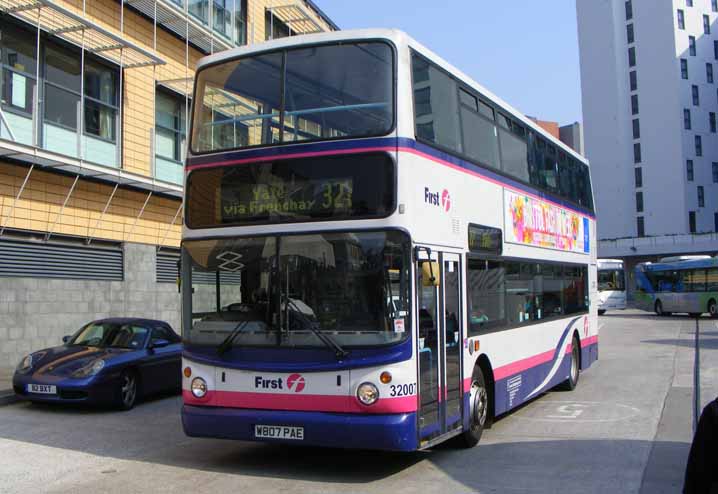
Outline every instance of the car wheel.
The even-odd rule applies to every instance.
[[[456,438],[456,442],[459,447],[470,448],[478,444],[489,419],[489,392],[486,384],[486,380],[480,367],[476,366],[473,373],[470,391],[469,403],[470,423],[469,428]]]
[[[133,408],[137,400],[138,388],[138,381],[136,373],[132,371],[123,371],[121,375],[118,390],[118,407],[122,410],[129,410]]]
[[[598,311],[598,315],[604,315],[606,311],[605,309],[599,309]]]
[[[572,343],[570,369],[569,376],[564,382],[559,385],[559,389],[566,391],[571,391],[575,389],[578,383],[580,375],[580,343],[577,337],[575,335]]]
[[[715,299],[711,299],[708,303],[707,311],[709,314],[711,318],[718,318],[718,304]]]

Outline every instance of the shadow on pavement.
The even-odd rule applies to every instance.
[[[130,460],[216,474],[358,485],[395,477],[403,489],[425,491],[426,483],[444,479],[472,489],[490,492],[538,491],[543,492],[575,491],[578,486],[592,485],[590,491],[624,492],[629,485],[638,486],[645,470],[661,477],[660,486],[667,486],[665,492],[678,492],[681,486],[689,445],[684,443],[597,439],[593,440],[537,440],[517,441],[507,436],[493,436],[490,430],[484,442],[474,449],[466,450],[444,446],[428,452],[402,453],[344,450],[189,438],[184,435],[178,418],[181,399],[173,398],[143,404],[128,412],[109,413],[22,404],[0,409],[0,438],[124,460]],[[659,462],[671,468],[648,468],[644,463],[656,451],[660,452]],[[457,485],[447,486],[447,492],[454,492]],[[413,469],[416,464],[424,464],[425,468]],[[491,443],[498,439],[508,442]],[[664,492],[653,489],[645,492]],[[644,484],[652,479],[643,478]]]
[[[679,346],[689,348],[694,348],[694,340],[692,339],[664,339],[642,340],[642,343],[649,343],[673,346]],[[705,337],[709,334],[701,331],[700,334],[700,348],[703,349],[714,350],[718,349],[718,338],[712,337]]]

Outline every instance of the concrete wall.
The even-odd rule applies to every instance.
[[[176,331],[180,332],[180,299],[175,283],[156,283],[155,278],[156,246],[126,243],[124,247],[124,263],[125,279],[121,282],[19,278],[0,278],[0,368],[11,369],[29,352],[61,344],[62,336],[73,333],[82,325],[94,319],[125,316],[161,319],[169,322]]]

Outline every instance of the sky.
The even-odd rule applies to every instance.
[[[564,124],[581,121],[581,96],[575,0],[445,0],[441,2],[426,0],[313,0],[341,29],[380,27],[401,29],[525,114]]]

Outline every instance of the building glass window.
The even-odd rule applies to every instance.
[[[641,192],[636,192],[636,211],[640,213],[641,212],[643,212],[644,205],[643,204],[643,193]]]
[[[696,212],[694,211],[689,211],[689,232],[692,233],[696,233]]]
[[[695,106],[699,106],[699,89],[697,85],[692,85],[692,97],[693,105]]]
[[[706,63],[706,74],[707,82],[711,84],[714,82],[713,67],[714,66],[710,63]]]
[[[631,47],[630,49],[629,47],[628,53],[629,67],[634,67],[636,64],[636,60],[635,47]]]
[[[693,0],[686,0],[686,6],[689,7],[693,7]]]
[[[233,0],[212,0],[212,13],[213,17],[212,22],[212,27],[214,31],[225,37],[230,38],[232,33],[231,11]]]
[[[634,26],[632,23],[627,25],[627,40],[628,44],[634,43],[635,39]]]
[[[639,139],[640,137],[640,124],[639,119],[634,119],[632,122],[633,139]]]
[[[716,113],[714,112],[709,112],[709,124],[710,130],[712,133],[716,133],[717,129],[716,128]]]
[[[186,138],[186,123],[185,98],[172,94],[173,93],[157,90],[155,106],[156,111],[155,122],[155,154],[163,158],[179,162],[183,160]]]
[[[677,12],[677,18],[678,28],[682,30],[686,29],[685,28],[685,25],[684,12],[682,9],[678,9]]]
[[[680,59],[680,63],[681,75],[682,79],[688,80],[688,64],[686,59]]]
[[[684,129],[687,130],[691,130],[692,125],[691,122],[691,114],[690,109],[685,109],[683,110],[684,120]]]
[[[698,206],[701,207],[705,207],[704,187],[702,186],[698,186],[697,189]]]
[[[712,177],[713,183],[718,183],[718,162],[713,162],[712,165]]]
[[[711,8],[713,12],[718,12],[718,0],[711,0]]]
[[[634,163],[640,163],[641,161],[641,147],[640,143],[634,143]]]
[[[689,55],[692,56],[696,56],[696,40],[694,36],[689,36]]]
[[[714,231],[717,232],[718,232],[718,212],[715,212],[714,215]]]
[[[247,44],[247,0],[235,0],[235,43],[239,45],[243,45]]]
[[[637,90],[637,75],[636,71],[631,71],[629,75],[630,83],[630,90],[633,91]]]
[[[271,11],[267,10],[265,13],[265,40],[281,38],[291,36],[293,33],[289,26],[280,19],[273,15]]]
[[[709,34],[711,33],[710,20],[708,15],[703,15],[703,26],[704,34]]]
[[[625,3],[625,11],[626,19],[627,21],[633,19],[632,2],[631,0],[627,0]]]
[[[641,188],[643,184],[642,183],[642,168],[637,166],[634,170],[635,180],[635,187],[637,188]]]
[[[637,115],[639,112],[639,107],[638,96],[636,95],[632,95],[631,98],[631,105],[632,115]]]
[[[700,135],[696,135],[694,141],[695,139],[695,153],[697,157],[701,157],[702,155],[702,138]]]
[[[187,0],[188,8],[189,13],[205,24],[208,24],[209,16],[209,0]]]
[[[686,165],[687,181],[692,182],[694,179],[694,165],[693,160],[686,160]]]
[[[36,56],[36,37],[28,31],[16,27],[7,23],[3,23],[0,40],[0,70],[3,74],[0,78],[0,90],[3,109],[29,114],[33,113],[33,99],[36,82],[35,78]]]
[[[640,216],[638,217],[637,218],[637,236],[640,237],[644,237],[645,235],[644,217]]]

